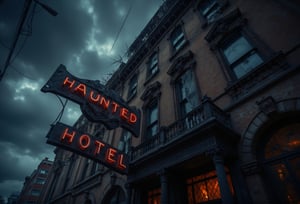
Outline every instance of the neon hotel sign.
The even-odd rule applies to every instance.
[[[104,86],[97,81],[87,80],[78,78],[70,74],[63,65],[60,65],[45,85],[41,89],[42,92],[50,92],[64,97],[80,105],[82,113],[84,114],[87,119],[93,122],[101,122],[109,129],[113,129],[120,126],[131,132],[134,136],[138,137],[140,128],[140,111],[134,107],[130,107],[125,103],[121,97],[116,94],[111,90],[107,90]],[[47,136],[47,143],[72,151],[99,162],[120,173],[124,174],[128,173],[128,164],[129,160],[126,154],[88,134],[82,133],[81,132],[61,123],[58,123],[52,126]]]

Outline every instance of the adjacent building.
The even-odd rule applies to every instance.
[[[18,199],[17,203],[20,204],[35,204],[39,203],[38,200],[41,195],[43,188],[45,188],[46,184],[46,180],[50,170],[51,170],[53,163],[54,162],[47,159],[49,158],[46,158],[41,161],[36,170],[35,169],[31,175],[32,176],[27,176],[25,179],[24,185]]]
[[[296,1],[264,0],[166,0],[129,48],[127,62],[122,63],[105,86],[120,95],[129,105],[138,107],[142,113],[142,121],[140,137],[136,138],[122,128],[108,131],[103,125],[89,122],[82,116],[73,127],[95,136],[130,155],[130,167],[128,176],[116,173],[100,164],[67,151],[57,148],[54,166],[50,174],[46,191],[41,203],[81,203],[103,204],[110,203],[159,204],[238,203],[242,204],[259,203],[300,203],[300,196],[300,33],[300,3]]]

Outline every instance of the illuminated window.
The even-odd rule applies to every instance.
[[[173,32],[172,33],[170,37],[170,39],[172,44],[173,50],[176,52],[177,51],[185,44],[186,40],[181,26],[177,26]]]
[[[187,179],[187,184],[188,202],[189,204],[193,204],[204,203],[210,201],[221,200],[221,195],[218,181],[216,173],[216,171],[215,170],[204,174]],[[233,193],[233,189],[230,176],[228,175],[227,174],[227,179],[229,183],[232,194]]]
[[[295,123],[282,128],[281,128],[274,133],[268,142],[265,148],[265,159],[268,159],[276,157],[282,154],[290,153],[291,152],[295,151],[300,148],[300,135],[299,137],[300,131],[300,123]]]
[[[292,123],[278,129],[274,132],[266,143],[263,154],[263,163],[265,164],[264,169],[266,173],[267,179],[266,181],[269,185],[269,187],[273,193],[270,197],[279,203],[300,203],[299,187],[300,187],[300,123]]]
[[[137,75],[134,75],[130,80],[129,84],[128,95],[127,100],[130,100],[136,95],[137,91]]]
[[[221,45],[221,52],[227,64],[233,72],[236,78],[239,78],[243,76],[258,66],[263,63],[263,61],[256,48],[252,46],[250,42],[242,35],[240,34],[236,34],[238,35],[231,36],[226,42]]]
[[[121,137],[121,138],[119,142],[118,147],[119,150],[124,152],[127,153],[128,153],[130,148],[131,142],[130,144],[131,140],[131,133],[129,131],[125,130],[124,129]]]
[[[187,71],[178,78],[176,82],[177,90],[177,94],[180,107],[181,116],[183,117],[188,113],[194,109],[199,105],[199,95],[196,86],[196,82],[193,73],[191,69],[188,69]]]
[[[161,194],[161,190],[162,189],[158,188],[156,189],[155,189],[148,191],[148,195],[147,196],[148,200],[148,204],[160,204]]]
[[[158,133],[158,127],[159,129],[158,122],[158,103],[156,100],[149,105],[147,107],[147,128],[146,133],[148,138],[150,138],[154,136]]]

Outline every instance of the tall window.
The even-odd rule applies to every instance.
[[[193,73],[191,69],[188,69],[188,70],[178,78],[176,82],[177,88],[177,94],[180,107],[180,112],[182,117],[183,117],[199,105],[199,95],[196,86],[196,82]]]
[[[218,12],[219,12],[221,8],[221,3],[220,5],[219,0],[202,0],[198,6],[198,9],[200,13],[205,19],[208,22],[206,23],[210,23],[214,21],[218,16]]]
[[[187,179],[187,186],[188,200],[188,204],[195,204],[211,202],[219,200],[221,200],[221,194],[219,186],[218,179],[216,174],[216,170]],[[229,183],[232,194],[233,193],[233,189],[230,176],[228,175],[227,174],[227,179]]]
[[[172,33],[170,37],[170,39],[172,44],[173,50],[176,52],[177,51],[185,44],[186,40],[181,26],[177,26],[173,32]]]
[[[148,78],[154,75],[158,72],[158,53],[156,52],[153,54],[152,54],[149,60],[148,73]]]
[[[155,101],[148,105],[147,107],[147,116],[146,125],[147,129],[146,130],[147,138],[150,138],[154,136],[158,133],[158,103],[159,102]]]
[[[131,138],[131,133],[129,131],[125,130],[124,130],[122,134],[121,138],[118,145],[118,149],[121,151],[124,151],[122,152],[128,153],[130,148],[131,142],[130,144]]]
[[[134,75],[131,79],[129,83],[128,95],[127,99],[129,100],[131,99],[136,95],[137,91],[137,75]]]
[[[259,65],[263,63],[263,61],[258,52],[256,48],[252,46],[250,42],[247,39],[247,38],[239,33],[235,35],[230,37],[226,42],[221,45],[221,52],[227,64],[230,68],[236,77],[237,78],[239,78],[243,76],[255,68]]]

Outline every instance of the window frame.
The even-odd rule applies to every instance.
[[[228,14],[222,18],[218,20],[218,23],[214,24],[205,37],[206,40],[209,44],[210,48],[215,54],[217,58],[225,78],[227,81],[228,85],[226,89],[228,91],[232,89],[232,85],[239,83],[239,84],[250,83],[250,81],[246,79],[260,67],[264,65],[268,59],[273,57],[274,53],[271,48],[266,45],[247,25],[247,19],[243,17],[241,12],[239,9],[235,9]],[[231,39],[231,36],[235,35],[242,35],[252,46],[257,52],[263,61],[260,65],[254,68],[249,72],[242,76],[238,78],[235,75],[224,58],[221,48],[223,44]],[[231,90],[229,94],[237,99],[236,95],[240,95],[238,91],[235,94],[235,90]]]
[[[128,83],[128,89],[127,98],[127,102],[131,101],[137,94],[138,84],[138,74],[134,74],[130,79]]]
[[[220,8],[216,9],[215,15],[218,15],[211,20],[213,21],[209,21],[207,18],[207,16],[200,11],[201,7],[200,9],[201,4],[202,4],[206,1],[211,1],[209,0],[198,0],[196,3],[194,10],[196,12],[197,12],[201,22],[201,26],[202,28],[206,28],[207,26],[212,24],[222,17],[223,16],[223,12],[226,7],[227,7],[229,3],[228,0],[215,0],[219,7]]]
[[[150,80],[154,78],[159,72],[160,68],[159,70],[159,54],[158,49],[152,53],[149,58],[147,62],[146,61],[147,67],[146,80],[144,84],[145,85],[150,82]],[[152,62],[155,55],[156,57],[156,61],[155,65],[152,66]],[[152,71],[153,69],[157,69],[153,72]]]
[[[266,61],[264,55],[259,52],[259,50],[255,44],[246,33],[241,30],[237,30],[225,36],[223,40],[218,43],[218,49],[219,55],[222,59],[222,61],[225,67],[229,74],[231,79],[235,81],[240,79],[249,74],[249,73],[257,68]],[[249,43],[252,48],[250,50],[243,54],[237,59],[232,63],[229,62],[223,51],[223,47],[225,47],[225,45],[232,44],[237,41],[237,40],[242,37]],[[234,70],[237,66],[247,60],[247,57],[251,56],[251,52],[253,52],[254,51],[261,58],[262,62],[254,67],[248,70],[249,71],[238,77]]]
[[[149,104],[148,103],[146,107],[145,124],[145,136],[146,140],[155,137],[159,132],[159,106],[158,101],[157,99],[153,99]],[[156,118],[156,120],[152,121],[151,120],[152,111],[154,110],[155,108],[157,113]],[[153,136],[152,133],[152,128],[154,127],[157,126],[157,131]],[[151,135],[149,134],[150,132],[151,134]]]
[[[132,135],[129,131],[125,130],[123,130],[122,133],[121,137],[119,141],[118,148],[121,152],[122,151],[127,154],[128,153],[129,153],[131,149],[131,145]],[[122,141],[123,143],[123,147],[121,147],[122,142],[121,144]],[[126,137],[128,138],[125,138]]]
[[[170,51],[171,55],[170,60],[171,61],[175,58],[178,53],[182,51],[189,43],[184,27],[184,23],[182,22],[178,24],[177,24],[172,31],[169,36],[168,39],[170,43]],[[180,45],[181,46],[176,49],[173,42],[173,36],[176,32],[179,28],[181,31],[181,38],[183,39],[182,42],[179,42]],[[178,36],[176,37],[177,41],[176,43],[177,45],[179,40],[178,38],[177,40]]]
[[[177,105],[176,106],[178,110],[178,118],[183,118],[191,112],[201,104],[201,94],[198,87],[197,79],[195,76],[195,74],[193,68],[189,67],[180,72],[179,74],[176,78],[174,82],[175,83],[174,87],[175,91]],[[185,109],[183,104],[189,103],[186,97],[184,98],[182,98],[182,92],[181,88],[182,88],[179,83],[179,81],[187,72],[191,72],[191,76],[193,77],[193,80],[195,91],[197,94],[197,96],[194,96],[198,98],[198,103],[194,109],[188,112],[185,112],[187,111],[182,109]]]
[[[142,95],[140,99],[144,101],[143,107],[142,105],[143,115],[143,121],[142,130],[144,137],[143,135],[142,142],[152,138],[154,137],[148,137],[148,132],[147,134],[148,127],[149,107],[151,107],[154,103],[157,104],[157,129],[159,133],[160,125],[160,99],[161,93],[160,89],[161,85],[160,82],[157,81],[147,86]]]

